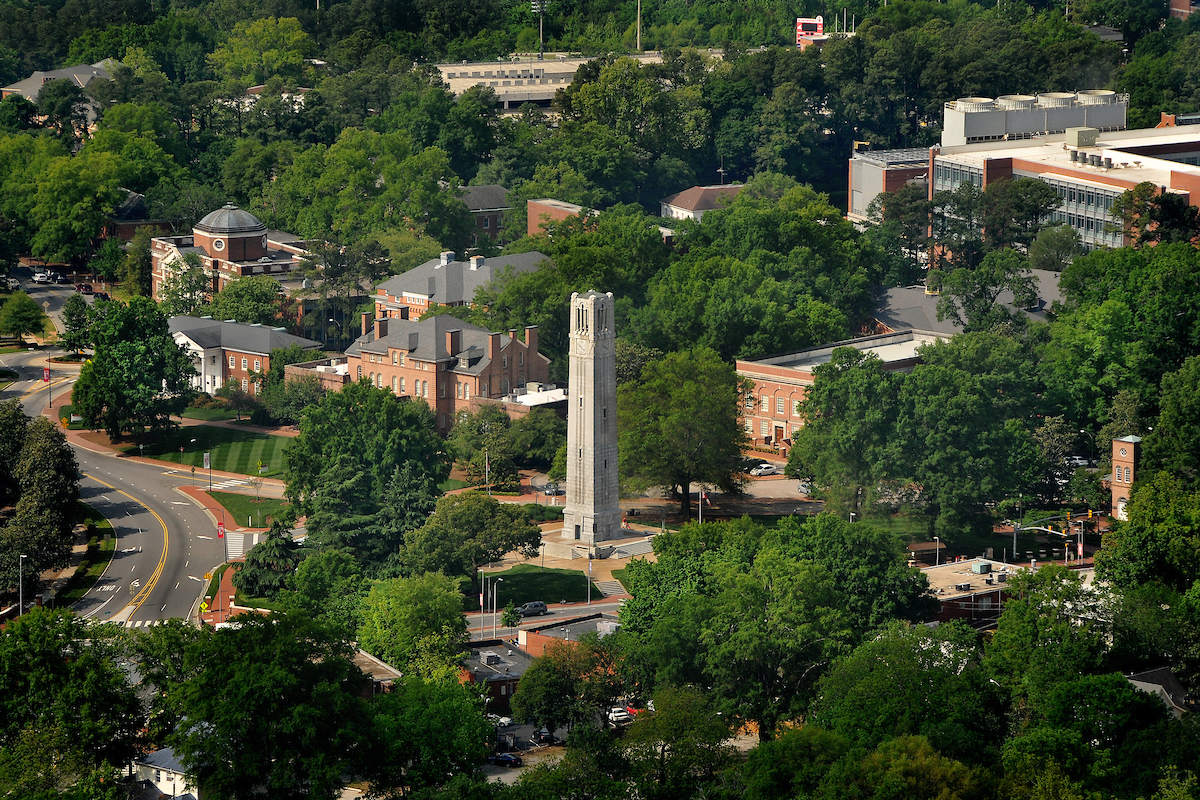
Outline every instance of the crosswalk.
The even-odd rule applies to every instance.
[[[166,624],[166,620],[129,620],[124,623],[125,628],[139,628],[143,627],[148,628],[158,625]]]
[[[244,479],[230,479],[212,484],[212,490],[224,490],[247,485],[248,481]]]
[[[243,558],[248,551],[258,542],[260,538],[258,534],[248,533],[236,531],[227,531],[226,536],[227,559],[234,559]]]

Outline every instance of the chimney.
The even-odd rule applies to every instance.
[[[409,332],[409,342],[407,350],[410,355],[417,350],[419,343],[419,334],[416,332]]]
[[[404,320],[410,320],[410,306],[400,306],[398,313],[398,318]]]
[[[439,264],[439,268],[455,261],[455,251],[444,251],[440,253]]]
[[[388,318],[379,318],[374,321],[374,333],[376,342],[388,335]]]
[[[361,316],[361,335],[365,336],[368,333],[369,329],[368,313],[364,312]]]
[[[500,356],[501,345],[500,341],[501,333],[489,332],[488,349],[488,357],[493,362],[497,361]]]
[[[485,257],[477,255],[470,258],[470,270],[476,271],[485,264]]]
[[[526,326],[525,331],[525,338],[528,354],[530,359],[538,353],[538,326]]]
[[[445,346],[448,355],[453,357],[461,351],[461,329],[455,329],[445,332]]]

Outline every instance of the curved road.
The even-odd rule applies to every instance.
[[[173,617],[187,618],[206,582],[203,576],[224,559],[224,541],[220,539],[208,514],[175,489],[194,480],[190,473],[183,473],[157,463],[94,452],[72,444],[84,478],[81,482],[81,498],[111,521],[117,537],[117,552],[101,580],[73,608],[78,614],[99,620],[121,622],[135,628]],[[43,360],[54,352],[43,349],[0,356],[0,365],[18,372],[20,379],[0,394],[0,400],[19,398],[28,414],[37,416],[46,410],[49,398],[46,384],[41,381]],[[50,388],[56,397],[69,390],[78,370],[53,370]]]

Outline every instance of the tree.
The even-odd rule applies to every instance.
[[[1157,582],[1181,594],[1191,589],[1200,565],[1200,497],[1180,479],[1165,471],[1136,484],[1127,510],[1128,520],[1114,525],[1103,537],[1103,546],[1095,558],[1097,575],[1120,589],[1130,589]]]
[[[454,575],[470,575],[474,583],[481,566],[501,558],[504,554],[518,550],[527,557],[536,557],[541,541],[541,530],[530,522],[520,506],[501,503],[479,490],[441,497],[438,501],[434,513],[422,527],[410,534],[402,559],[415,571],[442,571]]]
[[[233,585],[240,591],[253,596],[274,599],[285,586],[294,573],[301,559],[297,545],[292,539],[289,531],[278,521],[274,521],[264,540],[253,546],[245,557],[245,564],[233,575]]]
[[[1076,257],[1083,255],[1084,251],[1079,234],[1068,225],[1062,224],[1044,227],[1035,237],[1029,248],[1029,266],[1033,269],[1060,272],[1072,263]]]
[[[1200,356],[1192,356],[1176,371],[1163,376],[1160,397],[1161,408],[1158,421],[1146,444],[1146,457],[1144,466],[1151,470],[1160,469],[1170,472],[1190,488],[1200,488],[1200,400],[1197,396],[1200,386]]]
[[[335,798],[342,789],[345,774],[360,769],[364,735],[369,728],[369,713],[362,695],[370,683],[350,659],[349,645],[301,615],[247,615],[240,617],[231,628],[200,639],[190,645],[185,659],[199,668],[168,690],[169,699],[179,716],[179,725],[167,740],[202,793],[217,800],[261,793],[276,798]]]
[[[10,134],[14,134],[35,129],[37,116],[39,112],[38,106],[17,93],[4,97],[0,104],[0,130]]]
[[[626,754],[630,761],[639,797],[689,797],[734,761],[734,753],[728,742],[730,736],[729,723],[714,711],[712,701],[695,687],[680,688],[664,688],[654,695],[654,711],[640,713],[626,732],[624,744]]]
[[[77,354],[90,344],[90,330],[89,309],[81,294],[73,294],[64,303],[61,312],[61,318],[64,329],[58,340],[62,346],[71,350]]]
[[[173,263],[168,268],[172,271],[159,287],[158,296],[163,313],[168,317],[180,315],[196,315],[198,311],[207,301],[213,290],[213,280],[209,275],[198,255],[194,253],[186,253],[178,263]]]
[[[633,485],[667,487],[680,501],[684,517],[690,516],[691,483],[707,484],[723,491],[733,491],[741,485],[741,448],[746,434],[741,422],[741,408],[750,386],[738,378],[732,367],[722,362],[714,351],[704,348],[669,354],[663,359],[646,365],[639,380],[618,388],[618,423],[621,474]]]
[[[363,649],[406,672],[424,667],[426,675],[430,673],[429,664],[444,669],[454,666],[462,656],[467,641],[465,620],[462,610],[462,597],[456,581],[440,573],[427,572],[410,578],[396,578],[374,584],[364,602],[361,625],[358,632],[359,642]]]
[[[313,43],[296,18],[279,18],[271,17],[237,23],[227,41],[209,56],[209,62],[225,79],[232,81],[243,81],[245,86],[265,83],[271,78],[278,78],[297,86],[304,71],[304,58],[312,52]]]
[[[362,602],[369,588],[361,567],[352,555],[342,550],[326,549],[304,557],[297,567],[289,582],[290,593],[285,597],[300,608],[301,612],[319,619],[333,628],[343,630],[352,636],[357,630]]]
[[[884,229],[899,242],[908,260],[911,269],[916,270],[921,267],[921,256],[927,246],[931,206],[925,187],[916,182],[906,183],[895,192],[881,193],[872,202],[868,211],[873,221]]]
[[[1158,185],[1150,182],[1145,182],[1123,192],[1113,203],[1110,214],[1117,220],[1135,248],[1151,246],[1161,243],[1200,243],[1200,211],[1180,196],[1172,193],[1160,193]]]
[[[566,442],[566,421],[552,411],[542,408],[534,408],[530,412],[513,423],[510,432],[512,447],[518,465],[525,468],[544,470],[549,469],[557,452]]]
[[[106,237],[89,261],[87,267],[92,274],[107,282],[115,281],[121,278],[126,255],[122,249],[120,241],[115,237]]]
[[[21,450],[25,442],[30,419],[24,412],[23,406],[16,398],[0,403],[0,507],[10,505],[21,495],[15,473],[20,457]]]
[[[187,404],[191,391],[189,380],[194,371],[185,349],[176,343],[169,332],[166,318],[151,299],[136,297],[129,304],[109,303],[102,315],[98,315],[92,327],[95,355],[83,368],[73,390],[73,401],[85,424],[93,430],[103,428],[113,440],[127,432],[138,432],[166,425],[170,414],[180,412]]]
[[[29,215],[37,227],[31,239],[31,252],[40,258],[60,261],[73,260],[80,264],[92,251],[93,244],[101,232],[105,220],[125,194],[120,190],[123,174],[121,158],[113,153],[84,151],[78,155],[54,158],[37,177],[37,190]]]
[[[1019,309],[1028,308],[1036,298],[1036,283],[1028,271],[1024,258],[1012,248],[987,252],[977,268],[961,268],[952,270],[941,279],[937,312],[939,320],[949,319],[967,331],[988,330],[1004,324],[1018,324],[1024,318],[996,304],[999,297],[1005,290],[1013,294],[1012,305]]]
[[[507,488],[519,483],[519,475],[514,459],[514,450],[510,433],[512,422],[503,409],[495,405],[484,405],[474,412],[467,412],[459,415],[447,439],[448,448],[473,484],[482,486],[486,482],[491,486]]]
[[[18,291],[13,293],[0,308],[0,332],[17,337],[19,340],[25,337],[43,333],[46,316],[42,308],[25,292]]]
[[[517,719],[538,724],[552,732],[563,725],[584,725],[605,714],[621,692],[618,653],[612,640],[589,632],[575,642],[556,642],[547,646],[542,654],[522,676],[512,700],[513,712]],[[529,694],[520,698],[527,689]]]
[[[152,273],[151,240],[155,234],[154,229],[148,226],[137,227],[133,237],[129,243],[123,266],[122,278],[130,295],[145,297],[151,296]]]
[[[58,139],[70,146],[87,134],[87,110],[88,99],[80,87],[70,80],[58,79],[44,83],[39,91],[37,99],[38,112],[44,117]]]
[[[214,293],[203,312],[222,320],[232,319],[238,322],[249,324],[276,325],[282,312],[282,294],[278,281],[266,276],[243,276],[225,284],[219,293]]]
[[[881,359],[849,347],[835,349],[829,361],[815,368],[813,386],[806,392],[799,410],[806,424],[794,435],[785,474],[810,482],[821,488],[829,501],[839,508],[860,513],[863,508],[873,508],[883,474],[884,452],[889,442],[896,412],[895,403],[899,379],[885,369]]]

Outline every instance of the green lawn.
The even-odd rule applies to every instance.
[[[278,516],[281,510],[289,506],[285,500],[270,498],[257,500],[251,495],[227,492],[213,491],[210,495],[220,503],[238,524],[242,526],[244,520],[252,517],[253,523],[250,527],[268,527],[273,519]]]
[[[186,408],[181,416],[184,418],[204,421],[219,420],[233,420],[237,418],[237,412],[224,408]]]
[[[207,450],[212,453],[211,469],[244,474],[259,474],[258,461],[264,464],[263,476],[276,476],[282,474],[284,466],[283,450],[290,438],[221,427],[195,426],[147,435],[142,455],[185,466],[196,466],[198,478],[203,474],[203,455]],[[125,453],[138,454],[137,444],[123,447]],[[179,447],[185,448],[182,455]]]
[[[18,378],[19,374],[13,371],[5,369],[0,369],[0,389],[5,388]]]
[[[80,502],[82,520],[89,528],[91,536],[87,552],[65,590],[56,600],[56,605],[60,607],[68,607],[83,597],[103,574],[110,562],[115,549],[116,539],[111,534],[106,542],[103,536],[112,533],[111,524],[102,514],[84,503]]]
[[[437,486],[440,492],[446,492],[471,486],[470,483],[461,480],[448,478]]]
[[[220,587],[222,576],[225,570],[230,567],[228,563],[221,565],[215,570],[212,573],[209,585],[205,596],[210,599],[215,597]]]
[[[25,347],[17,345],[6,345],[4,346],[0,346],[0,355],[2,355],[16,352],[20,352],[26,349]]]
[[[586,564],[584,560],[580,570],[550,569],[531,564],[517,565],[506,571],[498,573],[487,573],[490,581],[497,577],[504,578],[498,585],[497,609],[503,608],[511,598],[517,607],[532,600],[541,600],[548,603],[569,602],[583,602],[587,599]],[[464,595],[464,609],[468,611],[479,611],[478,595],[472,591],[471,580],[463,578],[461,584]],[[603,595],[593,583],[591,594],[593,600],[599,600]]]

